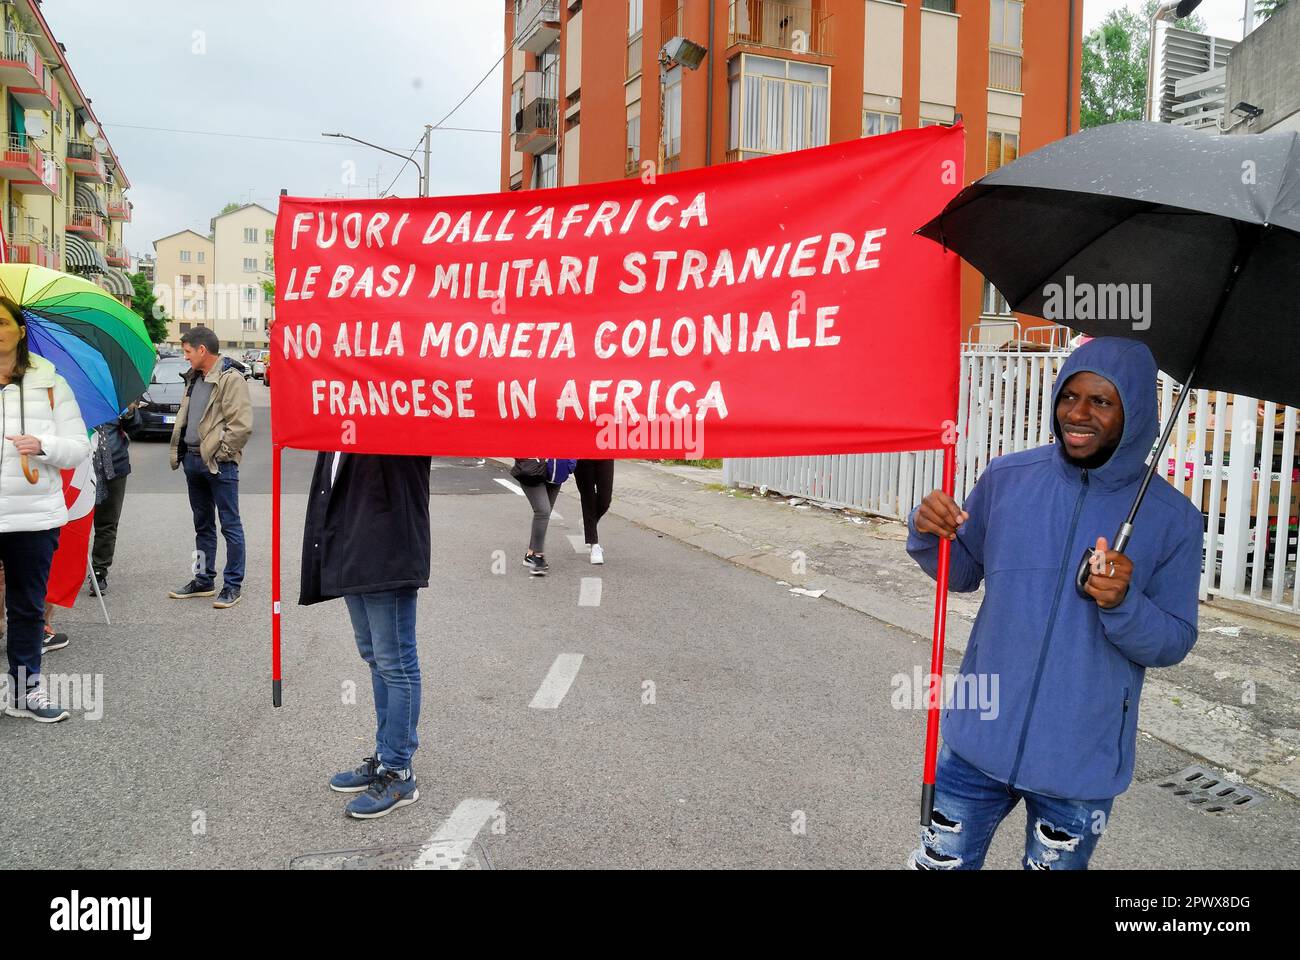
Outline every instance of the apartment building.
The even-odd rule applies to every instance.
[[[123,241],[123,225],[131,219],[132,205],[125,195],[131,185],[65,55],[41,13],[39,4],[28,0],[8,0],[0,13],[4,31],[0,55],[0,91],[4,97],[0,160],[0,190],[4,216],[0,216],[0,260],[30,263],[79,274],[103,287],[127,304],[133,288],[125,273],[131,262]]]
[[[261,282],[272,279],[275,214],[258,204],[247,204],[212,218],[208,237],[189,229],[155,240],[155,297],[164,306],[168,317],[168,343],[179,343],[180,336],[199,324],[212,328],[226,348],[266,348],[275,304],[265,294]]]
[[[1083,0],[527,0],[504,0],[504,26],[508,65],[502,94],[501,190],[535,189],[638,175],[648,159],[666,172],[736,161],[921,126],[964,122],[967,132],[966,174],[969,181],[1078,128]],[[962,267],[963,332],[980,339],[1006,340],[1013,320],[1005,301],[973,268]],[[662,47],[678,36],[707,51],[695,70],[685,62],[659,63]],[[1016,316],[1026,325],[1043,322]]]

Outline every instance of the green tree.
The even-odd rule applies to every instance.
[[[1276,13],[1283,8],[1287,6],[1289,0],[1257,0],[1256,4],[1255,15],[1257,20],[1264,20]]]
[[[223,206],[218,216],[222,216],[235,211],[241,208],[243,204],[236,202],[229,202]]]
[[[156,300],[152,287],[143,273],[128,274],[133,286],[132,308],[143,320],[152,343],[161,343],[167,339],[168,333],[166,312],[162,304]]]
[[[1144,111],[1149,47],[1149,23],[1160,0],[1144,0],[1138,10],[1126,5],[1110,11],[1100,25],[1085,36],[1083,43],[1081,97],[1081,125],[1085,128],[1113,122],[1141,119]],[[1174,26],[1182,29],[1203,32],[1206,24],[1200,17],[1194,15],[1174,22]]]

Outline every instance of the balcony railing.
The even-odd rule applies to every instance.
[[[106,246],[105,255],[106,262],[111,266],[124,267],[129,265],[129,255],[125,247],[118,245],[110,245]]]
[[[132,218],[132,204],[128,201],[124,199],[118,200],[110,200],[107,205],[107,212],[110,219],[125,222],[131,222]]]
[[[44,87],[47,72],[36,48],[27,35],[14,32],[6,32],[0,52],[0,83],[6,86],[23,88]]]
[[[665,15],[661,21],[660,27],[659,42],[660,47],[672,37],[684,35],[683,8],[679,2],[673,10]]]
[[[555,144],[557,137],[557,100],[550,98],[537,98],[527,103],[524,108],[516,113],[513,133],[515,149],[525,153],[536,154],[548,149]]]
[[[45,267],[52,269],[58,269],[57,252],[46,243],[28,235],[17,237],[10,245],[9,250],[13,262],[29,264]]]
[[[104,220],[94,210],[83,207],[76,207],[73,211],[67,227],[68,232],[77,233],[89,239],[100,240],[104,239]]]
[[[516,4],[515,39],[515,47],[539,55],[559,37],[559,0],[523,0]]]
[[[1017,92],[1022,91],[1022,55],[1020,51],[990,47],[989,87],[994,89]]]
[[[27,135],[18,133],[8,133],[3,158],[0,158],[0,175],[8,179],[39,179],[44,172],[45,164],[45,155]]]
[[[820,10],[767,0],[731,0],[729,11],[729,30],[728,45],[746,44],[792,52],[829,56],[833,55],[833,16]]]
[[[107,182],[107,173],[103,158],[92,144],[80,141],[68,141],[68,166],[71,171],[79,176],[99,182]]]

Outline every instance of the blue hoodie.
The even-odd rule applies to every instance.
[[[985,595],[961,667],[961,675],[987,675],[985,692],[997,676],[997,712],[979,707],[976,696],[947,704],[941,727],[945,742],[958,755],[989,776],[1019,789],[1072,800],[1100,800],[1121,794],[1131,782],[1135,754],[1138,704],[1146,667],[1172,666],[1185,658],[1196,640],[1203,519],[1192,503],[1157,474],[1138,513],[1126,552],[1134,567],[1129,589],[1121,604],[1106,610],[1076,594],[1073,579],[1083,553],[1103,535],[1110,545],[1131,504],[1158,433],[1156,365],[1146,345],[1124,338],[1099,338],[1079,347],[1062,367],[1053,394],[1053,444],[998,457],[989,464],[962,506],[969,516],[951,547],[950,584],[953,591],[970,592],[985,582]],[[1067,459],[1054,412],[1060,387],[1078,371],[1095,372],[1116,386],[1125,416],[1121,442],[1104,466],[1085,471]],[[938,536],[916,532],[914,510],[909,519],[908,553],[933,577],[937,571]]]

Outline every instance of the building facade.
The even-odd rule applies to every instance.
[[[1078,130],[1083,0],[640,0],[504,0],[504,25],[508,68],[504,80],[501,190],[533,189],[638,176],[645,161],[653,161],[667,172],[757,157],[913,127],[963,120],[967,131],[966,175],[970,181],[1026,152]],[[1004,302],[973,268],[963,265],[963,331],[969,336],[1007,339],[1011,317]],[[661,75],[658,52],[673,37],[684,37],[709,51],[696,71],[677,66]]]
[[[132,217],[132,205],[125,195],[131,185],[68,61],[36,4],[29,0],[13,0],[2,5],[3,43],[0,47],[0,89],[4,102],[0,184],[2,203],[0,250],[5,261],[34,264],[83,275],[128,304],[133,290],[125,272],[131,262],[123,241],[123,226]]]
[[[188,229],[155,241],[155,295],[168,314],[168,343],[178,343],[182,334],[201,324],[213,329],[225,348],[267,348],[274,304],[264,293],[262,282],[272,279],[275,214],[258,204],[247,204],[211,219],[209,237]]]
[[[1230,54],[1226,69],[1226,105],[1230,111],[1242,103],[1260,112],[1252,117],[1249,110],[1227,115],[1223,125],[1227,133],[1238,134],[1272,132],[1300,132],[1300,53],[1300,3],[1291,3],[1276,12],[1249,34]]]

